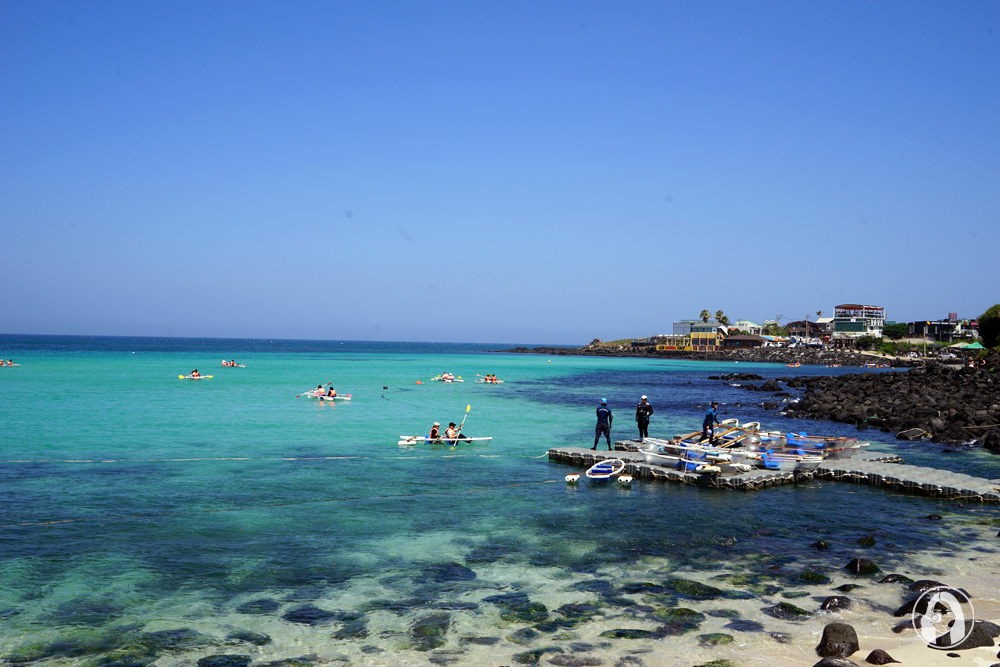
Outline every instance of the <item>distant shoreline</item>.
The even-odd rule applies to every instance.
[[[520,347],[494,351],[506,353],[539,354],[558,356],[587,356],[694,360],[699,361],[737,361],[767,363],[856,366],[875,364],[885,364],[895,367],[923,366],[923,359],[884,356],[853,351],[822,348],[798,348],[762,347],[747,349],[736,349],[717,352],[704,352],[667,350],[656,350],[652,348],[637,348],[613,349],[594,345],[576,348],[564,347]]]

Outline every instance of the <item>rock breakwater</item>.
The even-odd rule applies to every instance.
[[[779,378],[788,388],[803,390],[799,400],[790,404],[784,412],[788,416],[830,420],[857,425],[859,429],[877,428],[885,432],[896,431],[899,438],[931,437],[935,442],[957,443],[974,442],[996,453],[1000,453],[1000,353],[993,352],[983,368],[960,368],[932,363],[923,368],[900,372],[853,374],[830,377],[801,377]],[[753,389],[774,390],[773,385],[766,388],[752,386]]]

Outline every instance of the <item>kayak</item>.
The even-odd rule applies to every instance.
[[[195,380],[208,379],[212,379],[213,377],[212,375],[196,376],[186,375],[188,376],[182,375],[178,375],[179,379],[188,379]]]
[[[475,381],[476,383],[497,384],[503,384],[504,382],[505,381],[499,380],[495,380],[497,381],[490,380],[480,379]]]
[[[320,400],[327,401],[332,401],[341,400],[348,401],[352,400],[352,395],[338,395],[333,397],[325,396],[321,396],[315,397]]]
[[[448,383],[457,382],[464,382],[464,380],[459,377],[453,378],[443,378],[440,376],[436,376],[429,379],[435,381],[440,381]]]
[[[432,439],[427,436],[400,436],[399,445],[434,444],[450,445],[461,444],[485,444],[492,440],[492,437],[462,438],[453,443],[442,437]]]
[[[220,364],[220,367],[227,367],[240,368],[244,368],[247,366],[244,364],[238,364],[234,365],[228,364]]]

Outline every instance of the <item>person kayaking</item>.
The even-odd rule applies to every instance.
[[[440,422],[434,422],[429,434],[429,439],[436,440],[440,438]]]
[[[335,398],[337,394],[335,388],[331,385],[327,391],[325,395],[328,398]]]
[[[714,444],[715,431],[714,426],[720,423],[718,419],[718,401],[712,401],[711,405],[706,413],[703,425],[702,435],[699,442],[701,442],[707,439],[710,445]]]
[[[445,432],[445,439],[448,443],[453,445],[458,443],[461,440],[468,440],[468,438],[461,434],[461,426],[456,428],[455,422],[450,422],[448,427]]]
[[[194,369],[191,373],[191,377],[200,377],[200,373],[199,373],[198,369]]]

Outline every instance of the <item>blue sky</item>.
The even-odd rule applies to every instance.
[[[883,305],[892,321],[979,314],[999,299],[1000,220],[1000,2],[877,2],[34,2],[7,0],[0,7],[0,332],[562,343],[669,333],[672,321],[722,309],[734,319],[801,318],[844,302]]]

